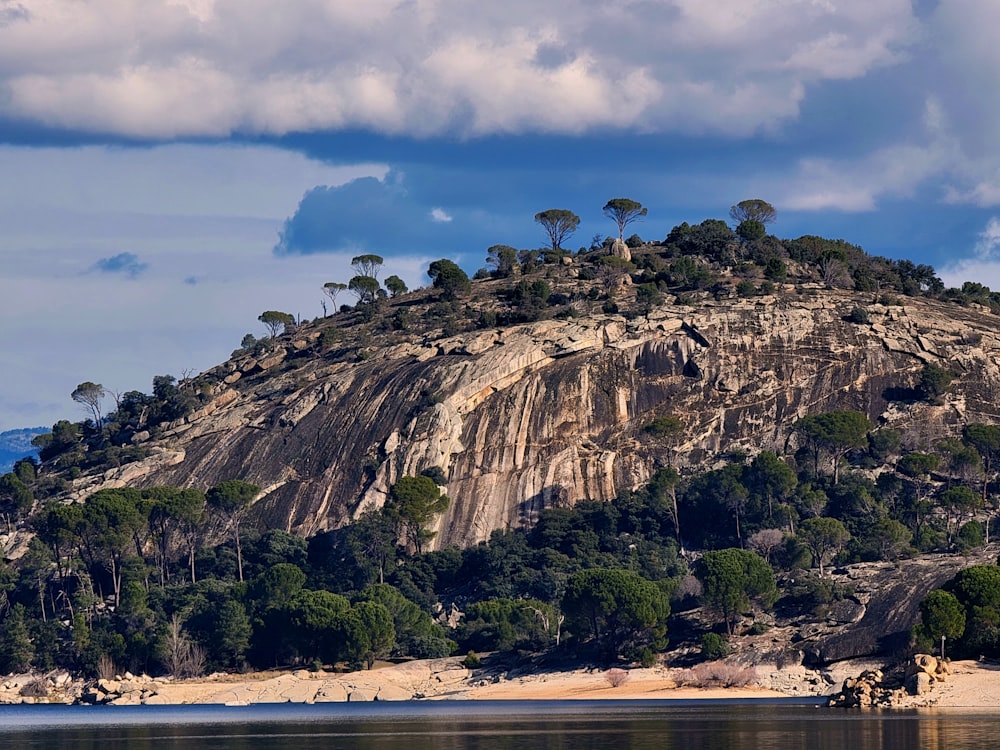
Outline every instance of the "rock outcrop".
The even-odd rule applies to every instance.
[[[621,489],[639,487],[654,471],[658,449],[643,438],[642,427],[667,412],[682,418],[687,428],[674,465],[710,463],[720,451],[789,448],[790,425],[804,414],[836,409],[860,409],[876,422],[919,435],[944,435],[971,421],[1000,421],[1000,339],[993,314],[933,300],[909,299],[900,306],[865,305],[870,323],[848,323],[850,310],[869,301],[855,294],[798,286],[767,297],[665,305],[639,318],[605,315],[545,321],[454,336],[408,340],[367,349],[362,357],[328,359],[310,345],[320,334],[308,331],[265,357],[236,359],[208,373],[214,396],[208,404],[145,442],[151,457],[98,476],[77,479],[74,496],[81,498],[100,487],[163,484],[204,487],[238,476],[266,488],[254,508],[260,522],[306,535],[341,525],[368,508],[381,505],[397,478],[437,467],[446,477],[451,506],[438,520],[436,545],[467,545],[486,538],[493,530],[530,525],[544,507],[614,497]],[[901,400],[926,362],[947,364],[959,378],[940,404]]]

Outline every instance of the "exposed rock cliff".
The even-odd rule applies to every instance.
[[[238,358],[211,372],[214,400],[149,441],[151,458],[77,482],[78,497],[103,486],[166,484],[206,486],[237,476],[267,488],[255,507],[261,521],[306,535],[337,526],[385,499],[388,488],[401,476],[440,466],[446,476],[451,507],[439,520],[436,545],[469,544],[487,537],[492,530],[528,524],[543,507],[587,499],[606,499],[649,478],[655,464],[655,448],[643,440],[642,427],[667,412],[682,417],[688,428],[677,457],[680,464],[708,462],[720,450],[787,448],[790,423],[809,412],[848,408],[866,412],[874,421],[918,434],[939,435],[971,421],[1000,421],[995,395],[1000,391],[1000,344],[994,315],[944,302],[905,298],[902,306],[867,305],[870,296],[800,287],[781,289],[775,296],[663,305],[644,317],[601,315],[547,321],[375,348],[367,358],[349,362],[323,358],[313,343],[319,334],[307,328],[262,359]],[[943,404],[892,402],[893,391],[912,387],[924,362],[946,364],[960,375]],[[855,306],[865,306],[871,323],[855,324],[844,320]]]

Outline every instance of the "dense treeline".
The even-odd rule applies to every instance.
[[[722,638],[755,627],[754,616],[768,610],[809,613],[846,594],[827,579],[825,567],[854,561],[896,559],[921,551],[969,549],[985,542],[1000,442],[1000,426],[969,425],[961,439],[943,440],[928,451],[912,451],[895,431],[877,430],[858,412],[831,412],[803,418],[793,427],[799,448],[787,457],[764,451],[751,458],[735,455],[723,467],[684,478],[668,464],[670,437],[680,421],[662,418],[646,432],[662,453],[664,464],[646,487],[609,501],[545,509],[531,528],[494,533],[489,541],[468,549],[424,552],[432,520],[449,502],[432,477],[405,477],[398,482],[384,508],[367,513],[346,527],[304,540],[274,529],[260,534],[245,522],[259,488],[236,480],[202,491],[164,487],[99,491],[80,504],[48,503],[30,520],[35,535],[16,567],[4,567],[0,579],[5,605],[0,627],[0,671],[65,665],[92,675],[111,668],[193,674],[208,669],[264,668],[292,664],[368,664],[392,656],[435,657],[459,651],[569,649],[650,663],[669,641],[670,612],[702,604]],[[1000,628],[983,626],[1000,603],[965,599],[977,635],[965,648],[996,649]],[[26,459],[1,481],[8,499],[14,479],[30,493],[35,462]],[[465,612],[452,630],[435,620],[443,606]]]

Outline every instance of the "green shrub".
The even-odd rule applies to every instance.
[[[724,637],[714,632],[709,632],[702,637],[701,648],[701,654],[707,660],[716,660],[726,657],[730,652],[728,643]]]

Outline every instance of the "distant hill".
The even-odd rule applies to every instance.
[[[37,450],[32,446],[31,441],[35,436],[49,432],[51,428],[41,427],[12,429],[0,433],[0,473],[5,473],[11,470],[17,460],[30,455],[37,455]]]

